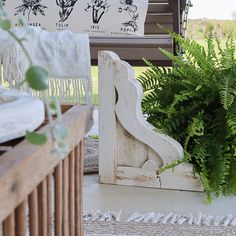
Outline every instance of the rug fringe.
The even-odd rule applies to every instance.
[[[90,213],[84,213],[83,216],[84,221],[111,221],[120,222],[121,210],[117,211],[112,211],[102,212],[98,210],[97,210]]]
[[[226,216],[219,216],[207,215],[200,212],[196,215],[190,212],[186,214],[179,214],[171,212],[167,214],[151,212],[149,212],[142,214],[135,212],[124,221],[127,222],[131,222],[140,223],[138,222],[147,223],[151,223],[174,224],[180,225],[184,224],[195,225],[218,226],[236,226],[236,216],[229,214]],[[90,213],[84,213],[83,215],[84,221],[108,221],[121,222],[121,210],[117,211],[110,211],[104,212],[97,210]]]

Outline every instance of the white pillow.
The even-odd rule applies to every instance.
[[[148,0],[26,0],[5,0],[5,8],[14,24],[14,26],[18,26],[18,18],[23,16],[28,25],[35,26],[39,26],[48,31],[65,30],[70,30],[74,32],[88,33],[91,36],[108,36],[112,37],[123,36],[144,36],[144,26],[148,5]]]

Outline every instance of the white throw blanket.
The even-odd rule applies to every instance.
[[[24,28],[15,28],[14,31],[19,37],[28,39],[23,43],[30,55],[34,65],[38,65],[44,67],[49,72],[50,80],[50,88],[48,91],[48,96],[58,96],[64,102],[69,102],[90,103],[91,101],[92,88],[91,83],[91,65],[89,43],[89,37],[85,34],[73,33],[69,31],[52,32],[48,32],[39,28],[29,27]],[[24,78],[24,74],[29,66],[29,62],[25,54],[18,44],[14,40],[10,39],[7,44],[5,44],[2,52],[3,72],[3,79],[9,83],[9,86],[14,87]]]

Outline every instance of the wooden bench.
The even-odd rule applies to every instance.
[[[92,107],[88,105],[76,105],[66,111],[71,106],[63,106],[62,108],[65,112],[61,119],[68,128],[69,132],[66,142],[68,146],[68,151],[64,158],[54,156],[51,152],[53,145],[51,140],[41,146],[31,145],[25,140],[19,140],[11,141],[10,146],[14,146],[12,150],[0,154],[0,187],[1,191],[0,200],[0,235],[5,236],[21,236],[26,235],[39,236],[54,235],[58,236],[67,235],[72,235],[83,236],[83,200],[82,196],[83,186],[83,138],[92,125]],[[39,129],[50,136],[49,124]]]
[[[128,61],[131,65],[144,65],[142,58],[146,58],[156,65],[165,66],[169,66],[173,63],[157,49],[160,47],[170,51],[175,52],[175,44],[168,34],[164,30],[157,26],[157,23],[161,24],[165,29],[173,31],[184,36],[184,33],[186,26],[187,15],[188,9],[191,4],[189,0],[149,0],[149,5],[146,19],[145,24],[145,36],[143,37],[91,37],[90,41],[91,49],[91,54],[92,64],[97,64],[97,59],[98,51],[105,50],[110,50],[116,52],[122,60]]]

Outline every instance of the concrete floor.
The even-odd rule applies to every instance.
[[[229,213],[236,217],[236,197],[222,197],[215,199],[211,205],[204,203],[206,197],[204,193],[189,192],[170,190],[166,190],[147,188],[132,187],[128,186],[107,185],[98,183],[98,175],[84,175],[84,212],[90,212],[95,210],[99,210],[103,212],[114,210],[115,211],[120,210],[122,211],[121,220],[125,220],[135,212],[144,213],[150,212],[152,211],[156,213],[168,213],[173,212],[181,214],[191,212],[196,215],[201,212],[207,215],[209,214],[215,216],[227,216]]]

